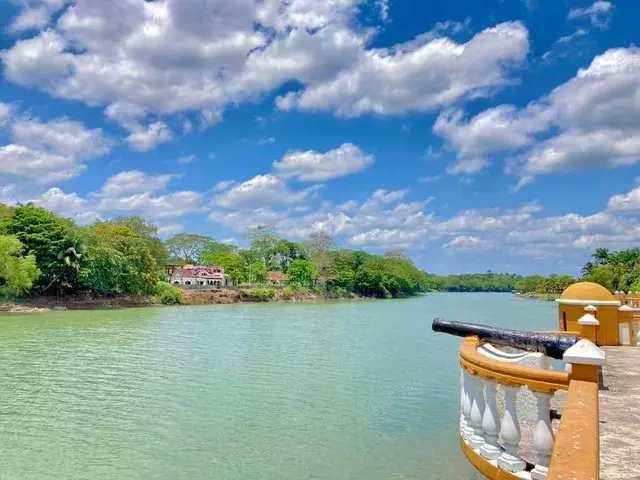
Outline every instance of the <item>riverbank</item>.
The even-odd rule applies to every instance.
[[[158,297],[151,295],[117,295],[103,296],[88,294],[77,294],[64,297],[44,296],[13,302],[0,302],[0,313],[39,313],[60,310],[91,310],[165,306]],[[333,299],[359,299],[366,298],[352,293],[339,295],[302,290],[262,288],[248,288],[246,289],[225,289],[204,291],[200,290],[180,290],[181,300],[180,305],[195,305],[249,303],[278,302],[294,302],[313,301]]]
[[[541,300],[550,301],[554,301],[560,297],[560,294],[554,293],[547,293],[531,292],[526,293],[521,293],[517,294],[518,297],[534,299]]]

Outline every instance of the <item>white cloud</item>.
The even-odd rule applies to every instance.
[[[450,21],[410,42],[385,49],[369,48],[377,29],[363,27],[358,21],[360,0],[334,0],[326,3],[313,0],[241,0],[230,2],[209,0],[148,2],[125,0],[68,0],[68,5],[53,25],[44,26],[47,20],[43,14],[28,23],[43,29],[32,38],[20,39],[0,54],[7,80],[37,87],[55,96],[105,108],[105,115],[131,132],[129,140],[134,149],[146,150],[172,137],[167,125],[173,115],[204,128],[219,122],[227,106],[251,102],[286,85],[301,85],[303,91],[278,101],[282,107],[331,109],[342,115],[369,113],[387,114],[429,110],[464,99],[487,95],[509,82],[509,68],[524,61],[528,48],[528,32],[521,23],[505,23],[481,32],[467,43],[457,43],[441,35],[460,31],[459,24]],[[388,1],[379,1],[379,14],[387,19]],[[39,2],[25,2],[24,16],[35,15],[27,10]]]
[[[150,192],[146,192],[128,196],[116,197],[106,197],[101,199],[98,208],[100,211],[111,212],[139,212],[147,216],[154,218],[165,218],[179,216],[196,211],[201,208],[203,202],[203,198],[202,194],[192,191],[179,191],[163,195],[155,196]]]
[[[184,231],[185,224],[177,223],[173,224],[163,225],[158,228],[158,234],[161,236],[167,236],[182,232]]]
[[[101,129],[86,129],[82,123],[65,119],[56,119],[44,123],[37,119],[17,119],[12,126],[12,133],[14,142],[27,147],[61,155],[82,159],[92,158],[106,154],[111,149],[112,143],[109,139],[105,137]]]
[[[267,145],[270,144],[275,143],[275,137],[271,136],[263,139],[260,139],[256,141],[256,145],[261,146]]]
[[[188,156],[183,156],[179,157],[178,162],[180,164],[188,164],[193,163],[197,161],[197,157],[194,155],[186,155]]]
[[[236,245],[239,243],[237,239],[233,237],[228,237],[230,238],[227,238],[220,240],[220,243],[232,245]]]
[[[230,187],[236,184],[237,182],[230,180],[223,180],[216,183],[213,188],[212,187],[213,192],[220,192],[226,190]]]
[[[339,116],[356,116],[368,113],[384,115],[404,113],[410,111],[427,111],[452,104],[462,99],[483,96],[508,83],[507,67],[523,62],[529,49],[527,30],[520,22],[501,24],[478,33],[466,44],[459,44],[447,38],[426,39],[422,38],[388,49],[377,49],[361,54],[352,67],[325,81],[310,85],[298,93],[289,93],[279,98],[277,104],[282,109],[334,110]]]
[[[77,176],[85,170],[86,166],[78,164],[75,158],[53,154],[31,149],[22,145],[10,144],[0,147],[0,175],[7,176],[23,177],[37,184],[44,184],[64,181]]]
[[[390,5],[389,7],[390,0],[376,0],[376,6],[379,12],[379,16],[380,20],[384,22],[388,21],[389,17],[389,13]]]
[[[614,5],[608,1],[596,1],[591,6],[583,8],[574,8],[569,11],[568,18],[571,19],[577,19],[585,17],[590,19],[591,24],[596,27],[604,29],[608,27],[613,11]]]
[[[636,187],[626,194],[618,194],[611,197],[608,202],[608,210],[616,212],[640,212],[640,187]]]
[[[214,201],[217,205],[230,208],[252,208],[261,206],[288,205],[298,203],[306,199],[318,187],[313,187],[303,190],[297,192],[290,190],[286,183],[283,179],[271,174],[258,175],[244,182],[233,187],[217,197]]]
[[[49,22],[50,14],[45,7],[38,7],[36,8],[28,8],[22,11],[14,20],[7,29],[10,33],[19,33],[27,30],[38,29],[45,26]]]
[[[86,224],[91,223],[102,218],[100,214],[90,208],[87,200],[81,197],[76,193],[66,193],[60,189],[54,187],[46,191],[38,198],[30,200],[34,203],[58,214],[64,217],[71,218],[82,224]]]
[[[280,176],[287,178],[296,178],[301,181],[323,181],[344,176],[364,170],[374,163],[374,156],[366,154],[356,146],[350,143],[346,143],[337,148],[323,153],[311,150],[305,151],[296,151],[287,153],[280,161],[274,162],[273,166]]]
[[[86,129],[83,124],[63,118],[44,122],[38,119],[27,118],[19,116],[12,105],[0,104],[0,125],[9,127],[12,143],[0,147],[0,175],[24,178],[38,184],[44,184],[64,181],[73,178],[86,170],[85,161],[94,157],[103,155],[109,152],[113,143],[100,129]]]
[[[443,176],[441,175],[436,175],[434,176],[429,176],[421,177],[419,180],[420,183],[434,183],[440,180]]]
[[[459,250],[472,250],[479,251],[488,249],[492,246],[488,242],[476,236],[462,235],[461,236],[457,236],[445,245],[446,247]]]
[[[175,176],[171,175],[160,175],[152,176],[140,171],[123,171],[107,179],[100,192],[102,196],[111,197],[118,197],[160,190],[166,188],[171,179]]]
[[[555,89],[547,96],[520,109],[507,104],[489,109],[468,120],[458,111],[442,113],[434,125],[434,132],[444,137],[449,146],[458,150],[458,163],[477,156],[488,159],[493,154],[506,151],[516,152],[507,165],[507,171],[531,179],[536,176],[555,172],[594,168],[604,168],[635,164],[640,161],[640,134],[637,129],[640,118],[640,104],[636,101],[640,94],[640,49],[632,47],[609,50],[596,57],[587,68],[580,69],[575,77]]]
[[[161,195],[154,193],[165,189],[176,175],[151,175],[138,171],[125,171],[108,178],[100,191],[92,194],[93,199],[97,202],[96,210],[103,212],[138,212],[144,215],[155,218],[174,217],[199,210],[202,206],[204,199],[201,193],[193,191],[177,191]]]
[[[141,152],[147,151],[152,149],[159,144],[167,142],[172,139],[172,133],[168,126],[163,122],[159,121],[148,125],[146,130],[141,130],[135,131],[129,135],[127,139],[132,149]]]

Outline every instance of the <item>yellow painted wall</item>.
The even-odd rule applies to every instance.
[[[597,336],[597,345],[619,345],[618,306],[598,306],[595,315],[600,323]],[[558,304],[558,329],[561,331],[569,331],[580,332],[580,327],[578,320],[585,314],[584,305],[570,305]],[[566,320],[566,328],[564,328],[563,315]]]

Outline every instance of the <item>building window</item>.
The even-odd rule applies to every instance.
[[[568,331],[566,315],[566,312],[562,312],[563,330],[564,331]]]
[[[184,282],[185,285],[191,285],[191,282],[187,280],[187,281]]]

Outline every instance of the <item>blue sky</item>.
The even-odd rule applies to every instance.
[[[626,248],[639,242],[640,182],[640,94],[639,3],[632,1],[467,0],[454,2],[362,0],[190,0],[12,0],[0,3],[2,77],[0,87],[0,201],[10,203],[33,201],[82,224],[119,215],[141,214],[159,225],[163,237],[185,230],[244,245],[243,231],[256,224],[270,224],[286,237],[300,240],[319,228],[331,233],[342,246],[380,252],[399,247],[406,249],[420,267],[436,272],[507,271],[521,273],[577,272],[595,247]]]

